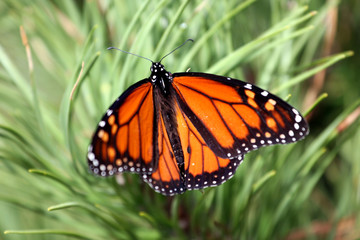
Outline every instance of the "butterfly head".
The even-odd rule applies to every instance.
[[[172,74],[165,69],[163,65],[159,62],[154,62],[151,67],[150,70],[151,70],[151,74],[149,79],[153,84],[154,85],[160,88],[162,92],[166,95],[168,94],[169,86],[171,84],[172,80]]]

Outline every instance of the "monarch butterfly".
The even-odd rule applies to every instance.
[[[198,72],[169,73],[160,62],[168,55],[186,43],[186,42],[165,56],[158,62],[152,62],[150,77],[142,80],[129,87],[109,108],[104,115],[98,125],[88,149],[87,157],[90,170],[94,173],[101,176],[111,176],[117,173],[130,172],[139,174],[142,180],[157,192],[166,195],[180,194],[186,191],[220,185],[232,177],[243,160],[244,154],[260,147],[275,144],[285,144],[295,142],[305,137],[308,133],[308,124],[297,110],[283,100],[267,91],[248,83],[227,77]]]

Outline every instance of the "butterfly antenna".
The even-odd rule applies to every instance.
[[[111,50],[113,49],[118,50],[125,53],[136,56],[140,58],[146,59],[147,60],[153,63],[155,63],[150,59],[145,57],[132,53],[125,51],[115,47],[111,47],[107,48],[107,50]]]
[[[166,57],[174,52],[178,49],[182,47],[184,45],[189,41],[194,42],[194,40],[192,39],[187,39],[186,41],[179,46],[177,47],[173,50],[161,58],[159,62],[160,62]]]

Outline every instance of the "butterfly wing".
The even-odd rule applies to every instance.
[[[242,154],[233,159],[224,159],[217,156],[209,148],[202,137],[192,123],[180,108],[176,101],[162,99],[161,102],[166,101],[171,101],[171,113],[174,114],[174,118],[168,117],[165,122],[163,113],[159,112],[158,133],[158,140],[159,156],[158,165],[155,171],[151,174],[143,174],[142,179],[146,182],[156,191],[165,195],[171,195],[183,193],[187,190],[201,189],[211,186],[216,186],[221,184],[233,176],[236,169],[242,161],[243,157]],[[176,138],[179,138],[180,145],[174,143]],[[161,111],[162,107],[156,107]],[[173,139],[168,138],[170,134]],[[168,127],[171,125],[173,128]]]
[[[200,73],[177,73],[173,75],[173,85],[176,92],[176,97],[181,109],[202,137],[209,148],[218,156],[222,158],[233,158],[260,147],[280,143],[284,144],[298,141],[308,134],[308,125],[304,119],[297,110],[284,101],[268,92],[253,85],[238,80],[215,75]]]
[[[103,176],[109,176],[119,172],[132,172],[141,174],[142,180],[149,184],[156,191],[168,195],[181,193],[186,190],[180,180],[180,171],[177,165],[164,124],[164,121],[154,101],[154,87],[148,80],[144,80],[132,86],[121,95],[110,107],[99,123],[94,135],[88,151],[88,162],[90,170],[96,174]]]
[[[108,176],[118,172],[152,173],[156,166],[156,162],[152,161],[158,157],[157,147],[157,138],[156,131],[157,127],[153,99],[152,84],[146,80],[142,80],[125,91],[110,107],[100,121],[90,144],[87,157],[90,170],[96,174],[103,176]]]
[[[243,155],[240,155],[231,159],[219,157],[209,148],[201,135],[187,116],[176,103],[175,107],[178,126],[178,132],[181,140],[184,159],[184,166],[185,174],[184,184],[187,190],[201,189],[212,186],[217,186],[225,182],[233,176],[237,168],[241,163],[243,159]]]
[[[155,170],[152,174],[143,174],[141,179],[157,192],[161,193],[165,195],[171,195],[183,193],[186,189],[181,175],[182,174],[177,163],[174,152],[172,148],[170,140],[168,134],[166,130],[165,123],[162,115],[159,113],[158,130],[158,141],[159,157],[157,166]]]

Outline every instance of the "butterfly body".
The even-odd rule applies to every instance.
[[[291,143],[302,139],[308,132],[308,126],[306,122],[297,110],[279,98],[253,85],[238,80],[220,76],[202,73],[188,72],[170,74],[161,63],[152,63],[150,77],[135,84],[128,89],[116,100],[103,117],[98,126],[88,150],[88,161],[91,172],[103,176],[110,176],[120,172],[131,172],[140,174],[142,180],[146,182],[156,191],[166,195],[180,194],[185,191],[219,185],[232,177],[236,169],[243,159],[243,155],[250,151],[266,145]]]

